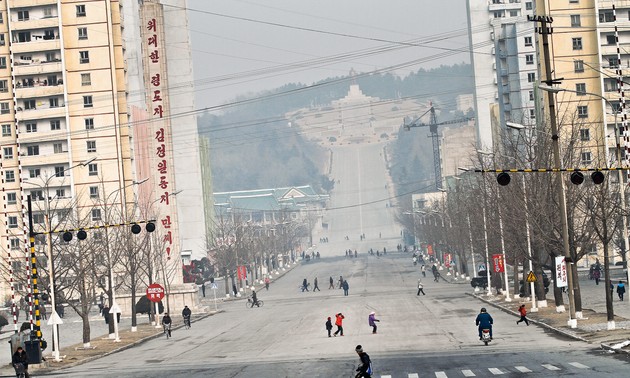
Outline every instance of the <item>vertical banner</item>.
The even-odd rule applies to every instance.
[[[496,273],[503,273],[505,269],[504,264],[503,254],[494,254],[492,257],[493,265],[495,274]]]
[[[427,245],[427,251],[428,255],[432,256],[434,254],[433,251],[432,245]]]
[[[247,278],[247,274],[246,267],[244,266],[238,266],[237,269],[238,280],[244,280]]]
[[[555,257],[556,271],[556,286],[559,288],[568,286],[568,280],[566,268],[565,258],[566,257],[562,256]]]
[[[444,253],[443,257],[445,266],[448,268],[450,268],[451,264],[451,254],[449,253]]]

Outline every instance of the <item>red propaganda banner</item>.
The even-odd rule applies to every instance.
[[[238,265],[237,270],[238,279],[243,280],[247,278],[246,266],[239,266]]]
[[[503,273],[504,271],[504,264],[503,255],[501,254],[494,254],[492,257],[494,269],[495,274],[496,273]]]
[[[445,265],[448,269],[450,267],[451,263],[451,254],[449,253],[444,253],[444,257],[443,255]]]
[[[433,249],[431,245],[427,245],[427,251],[428,255],[432,255],[431,256],[434,254]]]
[[[154,283],[150,285],[149,286],[146,291],[147,298],[152,302],[159,302],[164,298],[165,292],[164,288],[159,284],[158,283]]]

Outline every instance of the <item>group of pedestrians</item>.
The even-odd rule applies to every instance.
[[[301,288],[302,292],[307,291],[308,293],[310,285],[310,284],[307,279],[308,278],[304,278],[302,283]],[[318,286],[318,279],[319,278],[315,277],[313,283],[313,287],[312,291],[314,292],[317,291],[321,291],[319,287]],[[332,281],[332,276],[331,279]]]
[[[335,316],[335,325],[337,329],[333,334],[332,332],[333,326],[331,317],[328,317],[326,322],[325,327],[327,331],[328,337],[335,337],[339,334],[340,336],[344,336],[343,329],[343,321],[346,317],[341,313],[337,313]],[[376,323],[381,321],[378,319],[376,319],[375,313],[373,310],[368,316],[368,324],[372,329],[372,333],[375,334],[377,333],[377,327]]]
[[[358,253],[357,250],[354,250],[354,252],[351,250],[349,249],[345,251],[345,256],[350,258],[355,257],[355,258],[358,257]]]

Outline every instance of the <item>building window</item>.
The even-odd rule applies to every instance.
[[[531,119],[535,119],[536,117],[535,109],[529,109],[530,120]]]
[[[518,10],[511,10],[509,11],[510,17],[518,17],[519,14]]]
[[[528,36],[524,37],[524,40],[525,46],[531,46],[533,45],[532,38],[531,36]]]
[[[18,32],[18,43],[26,42],[30,42],[31,40],[31,36],[30,31],[27,31],[23,32]]]
[[[50,123],[50,127],[51,131],[61,130],[60,124],[60,120],[51,120]]]
[[[599,13],[599,21],[602,23],[610,22],[614,22],[614,15],[612,11],[604,11]]]
[[[33,145],[35,146],[28,146],[27,149],[27,155],[30,156],[34,156],[39,155],[39,146],[37,145]]]
[[[49,104],[50,108],[54,108],[59,107],[59,103],[58,98],[50,98],[49,100]]]
[[[15,181],[15,172],[12,170],[7,170],[9,171],[5,171],[5,182],[10,183],[16,182]]]
[[[54,167],[55,171],[55,177],[64,177],[65,175],[65,168],[62,166],[56,166]]]
[[[78,31],[78,39],[81,40],[87,40],[88,38],[88,32],[86,27],[81,27],[77,29]]]
[[[10,241],[10,248],[13,250],[18,250],[20,247],[20,242],[18,238],[11,238]]]
[[[580,15],[572,15],[570,16],[571,22],[571,27],[581,27],[581,19]]]
[[[94,119],[92,118],[86,118],[84,119],[85,123],[85,128],[86,130],[90,130],[94,129]]]
[[[619,59],[616,58],[616,57],[612,57],[608,59],[609,63],[609,68],[618,68],[620,63]]]
[[[5,69],[7,68],[6,57],[0,57],[0,67],[1,69]]]
[[[81,76],[81,82],[82,86],[87,86],[91,85],[91,74],[89,73],[82,73]]]
[[[586,84],[584,83],[578,83],[576,84],[575,85],[575,90],[577,95],[586,95]]]
[[[5,46],[6,42],[5,40],[5,36],[4,34],[0,34],[0,46]]]
[[[7,124],[3,124],[1,127],[2,133],[2,137],[8,137],[12,136],[11,125]]]
[[[36,104],[35,100],[25,100],[24,103],[24,108],[27,110],[35,110],[36,108]]]
[[[535,73],[533,72],[531,72],[527,74],[528,82],[532,83],[535,82],[536,78],[535,80]]]
[[[22,10],[17,12],[18,16],[18,21],[28,21],[29,19],[29,11],[25,10]]]
[[[36,224],[43,224],[45,220],[44,219],[44,214],[42,213],[36,213],[32,215],[33,217],[33,223]]]
[[[84,108],[92,108],[93,106],[93,97],[90,95],[86,96],[83,96],[83,100]]]
[[[572,44],[573,50],[582,50],[583,46],[582,45],[582,38],[580,37],[576,38],[572,38]]]
[[[92,209],[91,212],[92,221],[100,221],[101,219],[101,210],[99,209]]]
[[[609,34],[611,35],[606,35],[606,43],[609,45],[615,45],[617,43],[617,39],[615,35],[613,34]]]
[[[29,177],[32,178],[36,178],[40,176],[40,170],[39,168],[35,168],[33,169],[29,169]]]
[[[86,15],[86,9],[84,4],[80,4],[82,5],[76,5],[76,16],[79,17],[85,17]]]
[[[65,193],[65,189],[56,189],[56,197],[59,198],[66,198]]]
[[[501,10],[497,11],[494,11],[493,14],[494,18],[501,18],[505,17],[505,11]]]
[[[17,197],[15,192],[8,192],[7,195],[7,202],[9,205],[16,204],[17,202]]]
[[[97,199],[99,198],[99,191],[97,186],[90,186],[89,189],[89,194],[90,198]]]
[[[589,141],[590,139],[590,130],[588,129],[580,129],[580,140],[583,141]]]
[[[587,165],[591,164],[592,160],[592,157],[591,152],[587,151],[581,153],[581,160],[582,164]]]
[[[89,63],[89,51],[80,51],[80,63],[82,64]]]
[[[4,13],[0,12],[0,24],[4,23],[3,18],[3,14]]]
[[[8,102],[2,102],[4,103],[0,103],[0,114],[8,114],[10,113],[10,109],[9,104]]]
[[[61,143],[54,143],[53,145],[53,149],[54,153],[63,153],[63,144]]]
[[[53,9],[52,7],[48,7],[43,9],[44,18],[49,18],[53,17]]]
[[[534,64],[534,55],[532,54],[528,54],[525,56],[526,60],[526,64]]]
[[[579,73],[584,72],[584,64],[583,60],[575,60],[574,63],[574,71],[575,73]]]
[[[8,228],[18,228],[18,220],[17,216],[9,216],[8,219]]]
[[[98,166],[96,163],[92,163],[88,165],[89,176],[97,176],[98,174]]]
[[[7,91],[8,93],[8,81],[6,80],[0,80],[0,92],[6,93]]]
[[[6,159],[13,159],[13,147],[4,147],[3,150],[3,158]]]
[[[87,146],[87,152],[89,153],[96,152],[96,141],[88,141],[86,142]]]
[[[587,118],[588,116],[588,106],[577,106],[578,119],[579,118]]]
[[[33,133],[37,132],[37,123],[33,122],[27,122],[25,126],[27,134],[28,133]]]
[[[530,101],[534,101],[534,92],[535,91],[531,90],[529,92],[528,90],[529,99]]]
[[[533,7],[532,2],[527,2],[525,3],[526,7],[526,10],[533,10]]]
[[[32,199],[36,200],[40,200],[44,199],[43,192],[42,190],[34,190],[29,193]]]
[[[574,3],[575,4],[579,3],[579,0],[569,0],[569,3]]]

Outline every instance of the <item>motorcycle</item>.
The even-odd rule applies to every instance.
[[[483,330],[482,328],[482,341],[487,347],[488,343],[493,339],[490,336],[490,329],[488,329],[484,328]]]

